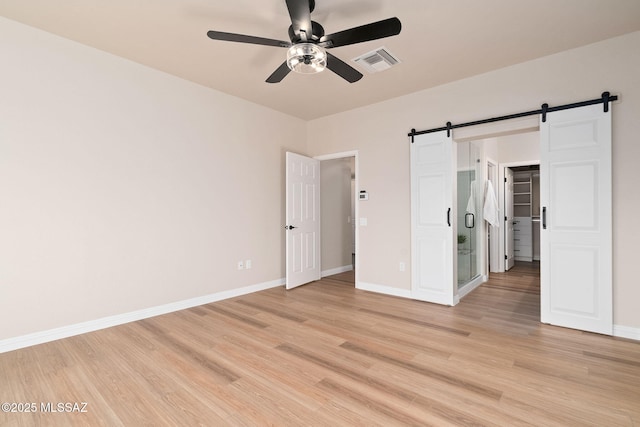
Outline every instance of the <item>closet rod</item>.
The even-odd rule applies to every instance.
[[[611,96],[609,92],[603,92],[600,98],[574,103],[551,107],[546,103],[542,105],[540,109],[480,120],[458,124],[452,124],[448,121],[446,126],[427,130],[419,131],[412,129],[408,136],[411,137],[411,142],[413,142],[413,137],[417,135],[432,133],[447,130],[449,136],[452,129],[484,124],[506,120],[529,116],[538,114],[542,114],[542,121],[546,122],[546,114],[550,112],[563,110],[602,103],[604,104],[604,110],[606,113],[609,109],[609,103],[618,99],[617,95]]]

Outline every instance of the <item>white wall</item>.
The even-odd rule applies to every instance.
[[[0,265],[0,340],[248,286],[281,280],[284,275],[284,151],[305,152],[305,122],[0,17]],[[253,269],[237,271],[237,260],[252,259]]]
[[[614,324],[640,329],[640,287],[636,286],[637,243],[640,239],[640,228],[633,226],[635,212],[640,211],[640,199],[635,196],[640,145],[637,137],[640,129],[640,31],[631,34],[459,81],[366,107],[312,121],[308,125],[309,148],[312,155],[359,149],[359,185],[370,192],[370,201],[361,205],[360,217],[368,217],[368,226],[360,228],[359,281],[402,290],[410,289],[410,267],[404,273],[398,270],[398,261],[410,262],[410,216],[409,143],[407,135],[412,127],[419,130],[443,126],[447,121],[458,123],[534,109],[546,102],[551,106],[596,98],[605,90],[621,94],[621,101],[613,106],[613,172],[614,248]]]
[[[280,280],[284,275],[284,151],[289,150],[314,155],[359,150],[359,188],[369,191],[369,201],[359,204],[360,216],[368,218],[368,226],[360,228],[360,281],[403,290],[410,289],[409,131],[532,109],[547,101],[551,106],[597,97],[604,89],[621,94],[621,101],[613,106],[614,320],[616,324],[640,329],[640,295],[635,268],[640,229],[632,226],[640,201],[635,195],[637,161],[640,157],[640,120],[640,32],[474,77],[308,123],[31,28],[0,18],[0,321],[0,340],[248,286]],[[252,270],[237,271],[237,260],[253,259]],[[406,272],[398,271],[399,260],[407,264]]]
[[[499,163],[511,163],[533,161],[540,161],[540,156],[539,141],[540,135],[538,131],[504,136],[496,138],[497,143],[498,159]]]

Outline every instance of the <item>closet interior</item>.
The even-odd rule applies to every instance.
[[[515,261],[522,261],[531,262],[540,260],[540,176],[539,165],[526,166],[509,168],[513,171],[513,244]]]

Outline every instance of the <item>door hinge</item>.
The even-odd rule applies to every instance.
[[[505,184],[507,182],[507,178],[505,176],[504,180]]]
[[[508,256],[506,254],[504,258],[506,259],[504,260],[508,260]]]

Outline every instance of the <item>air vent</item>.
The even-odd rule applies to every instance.
[[[400,61],[384,47],[380,48],[362,55],[354,59],[354,61],[370,73],[374,73],[386,70],[399,63]]]

